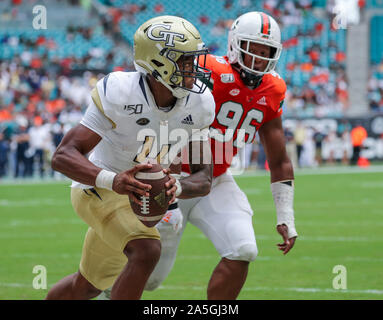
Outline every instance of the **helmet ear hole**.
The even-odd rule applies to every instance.
[[[153,59],[150,61],[158,67],[162,67],[165,65],[157,60]]]
[[[277,48],[273,47],[270,46],[270,58],[274,58],[276,54],[277,50]]]

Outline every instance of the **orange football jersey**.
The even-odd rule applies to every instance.
[[[256,89],[251,89],[243,83],[238,72],[230,64],[227,57],[208,55],[206,61],[206,68],[212,71],[211,81],[212,91],[216,105],[215,118],[210,127],[211,139],[211,147],[214,164],[214,177],[218,176],[222,174],[230,167],[233,157],[237,154],[238,148],[243,147],[245,143],[252,143],[255,138],[257,130],[265,123],[282,115],[282,105],[285,95],[286,89],[286,85],[283,79],[275,72],[263,76],[261,84]],[[189,168],[183,167],[184,170]]]

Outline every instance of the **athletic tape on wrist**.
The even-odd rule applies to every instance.
[[[177,198],[182,192],[182,187],[180,182],[179,179],[176,179],[175,186],[176,184],[177,189],[175,194]]]
[[[112,190],[114,178],[116,175],[116,173],[109,171],[103,169],[103,170],[100,171],[96,178],[96,183],[95,181],[96,187],[103,188],[110,190]]]
[[[277,219],[277,226],[284,224],[288,227],[288,238],[295,237],[298,235],[295,228],[294,215],[293,203],[294,197],[294,182],[291,180],[287,181],[282,181],[271,183],[271,189],[274,201],[276,207]]]

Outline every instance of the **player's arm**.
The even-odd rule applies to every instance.
[[[63,138],[52,158],[52,168],[56,171],[60,172],[70,178],[83,184],[94,186],[95,184],[96,178],[101,169],[89,161],[85,156],[88,153],[101,141],[101,137],[97,134],[83,125],[79,124],[68,132]]]
[[[90,186],[96,186],[109,189],[121,194],[126,194],[130,196],[132,200],[140,204],[140,202],[133,192],[142,195],[148,196],[147,190],[151,189],[151,186],[140,182],[134,178],[134,174],[140,170],[152,167],[148,164],[140,164],[127,171],[118,174],[108,171],[96,166],[85,157],[102,139],[98,134],[81,124],[79,124],[68,132],[64,137],[53,156],[52,161],[52,168],[57,171],[62,173],[71,179]]]
[[[261,126],[259,130],[259,134],[261,142],[265,150],[266,155],[271,175],[271,183],[287,180],[294,180],[293,166],[287,154],[285,146],[285,140],[281,117],[277,117],[272,120],[267,122]]]
[[[211,152],[209,141],[191,141],[189,144],[189,165],[191,173],[190,176],[180,179],[176,182],[177,188],[177,193],[176,191],[177,198],[184,199],[205,196],[210,192],[213,174],[213,170]]]
[[[284,240],[284,244],[278,244],[279,248],[285,255],[294,245],[297,234],[295,229],[293,204],[294,192],[294,176],[292,164],[287,154],[285,146],[285,140],[281,117],[277,117],[265,123],[259,130],[260,140],[264,147],[271,175],[271,188],[277,213],[277,230],[282,236]]]

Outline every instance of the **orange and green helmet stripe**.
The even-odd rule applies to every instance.
[[[261,27],[261,34],[270,35],[271,29],[271,25],[270,20],[268,15],[262,12],[260,13],[261,17],[261,22],[262,20]]]

